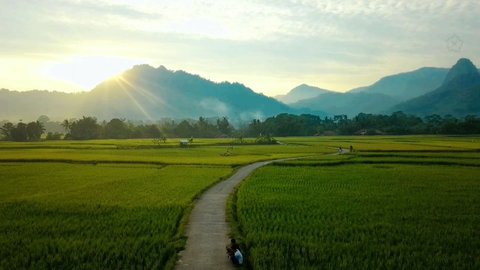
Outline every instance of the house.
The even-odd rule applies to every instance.
[[[179,143],[181,147],[187,147],[189,144],[189,140],[185,139],[180,140],[180,143]]]

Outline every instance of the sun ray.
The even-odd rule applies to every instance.
[[[150,102],[155,103],[161,103],[161,105],[169,109],[174,109],[173,105],[172,107],[157,95],[154,95],[152,92],[145,89],[144,88],[137,85],[134,85],[126,79],[121,75],[120,75],[115,78],[118,80],[126,84],[133,89],[138,93],[143,96],[147,98]]]
[[[148,111],[143,108],[143,107],[137,100],[124,85],[125,85],[120,78],[120,76],[114,78],[117,83],[120,87],[120,88],[130,99],[135,105],[144,115],[148,120],[152,121],[154,120],[152,116],[148,113]],[[131,89],[136,89],[132,87],[131,85]]]

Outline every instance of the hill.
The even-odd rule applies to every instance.
[[[278,95],[274,97],[276,99],[282,102],[287,104],[291,104],[299,101],[305,99],[313,98],[321,94],[328,93],[332,93],[333,91],[307,85],[308,84],[302,84],[298,86],[289,91],[287,94],[283,95]]]
[[[424,67],[413,71],[392,75],[380,79],[380,80],[369,86],[353,89],[349,92],[379,93],[387,95],[398,100],[403,101],[420,96],[437,88],[442,84],[449,70],[450,69],[445,68]]]
[[[353,116],[361,112],[366,113],[385,113],[392,107],[403,101],[422,95],[431,91],[440,86],[444,80],[449,70],[445,68],[424,67],[413,71],[387,76],[379,80],[372,85],[353,89],[345,93],[328,92],[328,90],[322,94],[308,97],[302,100],[298,100],[289,104],[295,108],[299,108],[325,111],[330,115],[341,114],[345,114],[349,116]]]
[[[197,118],[201,116],[211,117],[226,116],[234,120],[247,120],[275,115],[284,112],[293,112],[288,106],[272,98],[256,93],[242,84],[225,82],[216,83],[183,71],[171,71],[162,66],[156,68],[146,65],[138,65],[115,77],[102,82],[89,92],[81,94],[69,94],[56,92],[38,91],[19,92],[4,90],[0,92],[1,107],[0,114],[4,119],[16,119],[20,117],[28,119],[36,119],[39,115],[46,114],[53,119],[71,117],[79,117],[83,115],[93,115],[100,119],[110,119],[115,117],[136,120],[153,120],[165,117],[176,118]]]
[[[40,90],[25,91],[21,92],[17,91],[12,91],[5,89],[0,89],[0,120],[6,120],[17,121],[21,119],[25,121],[30,121],[35,120],[41,115],[48,115],[51,119],[60,120],[68,118],[81,116],[81,106],[85,101],[88,94],[84,92],[80,93],[68,93],[52,91]]]
[[[115,78],[103,82],[93,89],[89,95],[89,101],[84,108],[86,112],[108,118],[115,117],[122,117],[132,119],[157,119],[161,117],[169,117],[184,118],[188,117],[197,118],[201,116],[226,116],[237,119],[245,119],[260,118],[291,111],[289,107],[272,98],[256,93],[242,84],[225,82],[217,83],[204,79],[197,75],[193,75],[183,71],[171,71],[162,66],[156,68],[146,65],[138,65]]]
[[[393,107],[390,111],[402,111],[406,113],[421,115],[429,115],[434,114],[445,115],[449,114],[457,116],[463,116],[471,114],[480,114],[480,73],[473,63],[469,59],[461,58],[450,70],[444,80],[442,85],[433,91],[416,98],[404,102]]]
[[[302,100],[298,102],[291,104],[291,106],[298,109],[305,108],[313,110],[321,110],[326,112],[330,115],[344,114],[351,117],[356,115],[361,112],[368,113],[381,113],[387,110],[400,101],[387,95],[376,93],[362,93],[364,92],[352,93],[348,92],[346,93],[328,93],[322,94],[314,98]]]

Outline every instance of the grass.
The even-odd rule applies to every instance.
[[[245,239],[247,257],[256,269],[381,268],[478,268],[479,261],[478,172],[480,149],[479,137],[406,136],[346,137],[326,137],[278,138],[282,145],[232,145],[232,139],[197,139],[187,148],[179,148],[179,139],[169,139],[166,144],[156,144],[151,140],[46,141],[31,143],[0,142],[0,269],[125,269],[173,269],[177,253],[185,244],[184,227],[194,200],[207,188],[232,173],[235,167],[257,161],[294,157],[307,157],[300,160],[291,160],[262,169],[238,189],[230,201],[233,221],[240,221],[235,234]],[[351,145],[357,150],[354,154],[332,155],[340,145],[346,149]],[[433,181],[431,175],[438,176],[439,180]],[[414,238],[422,240],[417,244],[413,243]]]
[[[259,170],[239,188],[236,203],[236,215],[253,269],[478,269],[480,265],[480,182],[477,168],[454,166],[379,165],[356,164],[321,168],[299,166],[295,167],[270,166]]]
[[[194,145],[187,148],[173,147],[156,147],[148,139],[144,143],[151,143],[151,148],[137,148],[133,147],[105,148],[103,144],[95,142],[84,142],[78,146],[76,142],[52,142],[34,143],[30,149],[28,143],[0,143],[0,162],[40,162],[45,161],[79,163],[127,163],[150,164],[223,165],[234,166],[243,165],[258,161],[289,157],[302,156],[327,152],[331,150],[321,146],[317,147],[292,145],[241,145],[237,146],[215,145],[218,140],[206,140],[205,144],[209,143],[214,145]],[[110,143],[118,143],[117,139]],[[36,146],[45,143],[43,147]],[[138,140],[132,142],[139,144]]]
[[[340,155],[316,155],[301,159],[281,162],[260,169],[240,185],[230,199],[230,218],[234,226],[233,235],[243,242],[246,250],[249,268],[257,269],[480,269],[480,161],[478,137],[430,137],[406,136],[402,137],[334,137],[313,143],[334,149],[334,143],[345,148],[352,144],[357,152]],[[307,144],[309,139],[301,139],[295,143]]]
[[[320,151],[316,148],[292,146],[288,145],[264,146],[240,145],[231,147],[226,139],[195,139],[193,144],[187,148],[178,148],[178,141],[170,140],[166,144],[156,145],[150,140],[53,141],[29,143],[0,142],[0,269],[20,269],[24,268],[47,269],[57,268],[68,269],[116,269],[121,268],[144,269],[173,269],[177,251],[184,247],[184,226],[194,200],[203,190],[232,173],[236,166],[262,160],[303,155],[307,152]]]
[[[195,197],[203,190],[232,172],[231,168],[223,166],[174,166],[90,165],[46,163],[24,164],[0,164],[0,233],[0,269],[109,269],[116,268],[144,269],[173,268],[176,251],[184,245],[184,240],[178,228]]]
[[[480,167],[480,153],[447,153],[441,152],[437,153],[433,152],[425,153],[399,152],[357,152],[359,153],[345,154],[337,156],[333,155],[315,156],[303,159],[291,160],[275,164],[283,166],[329,166],[349,164],[414,164],[435,165],[452,165],[467,166]]]
[[[414,136],[411,135],[407,136],[347,136],[325,137],[317,137],[316,139],[311,137],[297,138],[281,138],[280,140],[287,143],[292,143],[304,145],[313,145],[326,148],[335,149],[341,146],[346,150],[351,144],[356,151],[365,152],[373,151],[382,152],[384,151],[409,152],[413,151],[418,152],[480,152],[480,137],[476,136]]]

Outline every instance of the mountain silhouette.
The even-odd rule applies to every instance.
[[[443,68],[424,67],[413,71],[387,76],[381,79],[369,86],[353,89],[349,92],[379,93],[387,95],[398,100],[403,101],[425,94],[439,87],[445,79],[449,69]]]
[[[227,116],[232,120],[250,120],[256,118],[263,118],[285,112],[295,112],[288,106],[272,98],[259,94],[239,83],[232,83],[226,82],[216,83],[183,71],[171,71],[162,66],[155,68],[148,65],[137,65],[117,76],[102,82],[89,92],[78,94],[72,94],[43,91],[32,91],[20,92],[5,90],[0,91],[0,114],[3,119],[36,119],[39,115],[46,114],[52,119],[61,120],[67,118],[89,115],[94,116],[100,119],[123,118],[134,120],[156,120],[162,118],[171,118],[178,119],[182,118],[215,117]]]
[[[333,91],[307,85],[308,84],[302,84],[298,86],[289,91],[287,94],[283,95],[278,95],[274,97],[276,99],[284,103],[289,104],[297,102],[301,100],[306,99],[313,98],[321,94],[328,93],[332,93]]]
[[[291,112],[290,108],[274,99],[257,93],[241,84],[228,82],[216,83],[183,71],[171,71],[162,66],[155,68],[148,65],[138,65],[114,78],[103,82],[97,86],[89,93],[88,100],[83,108],[85,112],[94,115],[98,115],[104,118],[121,117],[131,119],[158,119],[162,117],[189,118],[197,118],[201,116],[227,116],[231,118],[249,120],[255,118],[261,118],[274,115],[283,112]]]
[[[390,111],[402,111],[406,113],[421,115],[429,115],[433,114],[463,116],[471,114],[480,114],[480,73],[473,63],[468,59],[463,58],[458,60],[456,64],[451,68],[444,80],[443,84],[435,90],[421,96],[404,102],[393,107]]]
[[[387,110],[400,101],[387,95],[376,93],[366,93],[362,92],[354,93],[348,92],[346,93],[329,93],[321,94],[314,98],[301,100],[301,101],[291,104],[291,106],[297,109],[302,109],[321,110],[330,115],[335,115],[344,114],[350,117],[354,116],[361,112],[368,113],[381,113]]]
[[[35,120],[41,115],[47,115],[53,120],[62,120],[68,118],[78,118],[84,115],[94,116],[100,119],[123,118],[133,120],[157,120],[163,118],[179,119],[183,118],[214,117],[228,116],[232,121],[249,121],[255,118],[263,118],[283,113],[309,113],[323,116],[341,114],[353,116],[361,112],[368,113],[387,113],[397,111],[421,115],[435,114],[462,116],[470,114],[480,114],[480,76],[478,70],[469,59],[460,59],[451,69],[433,68],[422,68],[414,71],[385,77],[372,85],[344,93],[339,93],[307,85],[300,85],[283,97],[291,104],[287,105],[273,98],[256,93],[242,84],[226,82],[217,83],[183,71],[173,71],[161,66],[157,68],[147,65],[135,66],[119,75],[102,82],[89,92],[75,93],[52,92],[35,90],[22,92],[0,89],[0,120],[23,121]],[[407,96],[416,97],[403,101]],[[429,89],[438,84],[435,90]]]
[[[315,110],[322,110],[330,115],[345,114],[349,116],[354,116],[361,112],[366,113],[386,113],[391,107],[411,98],[419,96],[429,92],[440,86],[445,79],[449,69],[443,68],[424,67],[413,71],[383,77],[372,85],[353,89],[344,93],[332,92],[328,92],[301,100],[288,104],[293,107],[299,109],[299,108]]]
[[[5,89],[0,89],[0,120],[7,120],[16,121],[20,120],[29,121],[35,120],[41,115],[48,115],[51,119],[62,120],[64,119],[82,116],[80,108],[86,99],[88,93],[68,93],[44,90],[18,91],[12,91]]]

